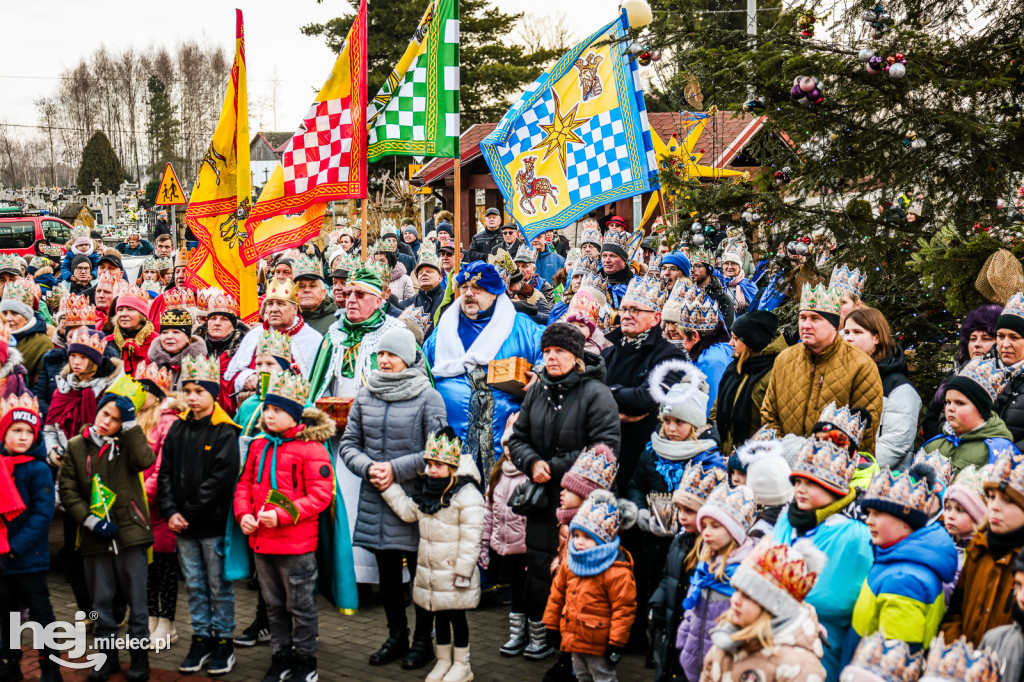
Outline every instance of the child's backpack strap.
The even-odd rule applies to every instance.
[[[1020,454],[1020,452],[1012,440],[1002,437],[986,438],[984,441],[989,451],[988,464],[993,464],[1000,454],[1008,452],[1012,454]]]

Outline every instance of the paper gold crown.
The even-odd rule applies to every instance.
[[[594,490],[584,501],[580,506],[570,525],[572,529],[578,528],[587,532],[605,543],[613,542],[618,533],[620,525],[620,516],[614,495],[604,490]]]
[[[71,228],[71,241],[84,237],[86,238],[90,238],[90,229],[83,225],[78,225]]]
[[[710,267],[714,266],[715,260],[714,254],[709,249],[703,248],[689,248],[689,259],[692,264],[702,263]]]
[[[393,237],[397,240],[398,236],[397,221],[389,218],[383,218],[380,222],[380,234],[381,238],[388,236]]]
[[[52,262],[44,256],[38,255],[32,258],[29,263],[29,268],[35,268],[37,271],[44,268],[51,268],[52,272]]]
[[[461,454],[462,444],[458,437],[450,438],[442,434],[431,433],[428,437],[425,445],[424,456],[425,460],[438,462],[452,467],[458,470]]]
[[[416,270],[423,266],[427,266],[432,267],[440,272],[443,272],[441,262],[439,257],[435,250],[426,247],[426,244],[422,244],[420,249],[418,262],[415,269]]]
[[[583,450],[571,467],[570,473],[580,476],[607,490],[612,489],[619,466],[618,460],[613,454],[609,456],[592,448],[588,448]]]
[[[288,371],[272,373],[266,395],[273,395],[304,406],[310,396],[310,385],[301,375]]]
[[[804,283],[801,293],[800,310],[828,314],[839,315],[842,303],[842,294],[836,289],[827,287],[817,284],[813,286],[808,283]]]
[[[824,408],[818,420],[819,423],[824,423],[841,431],[858,445],[862,442],[866,425],[862,414],[852,412],[848,406],[837,407],[833,400]]]
[[[199,382],[203,381],[216,383],[220,383],[220,372],[219,361],[214,358],[202,356],[194,357],[186,356],[182,364],[181,377],[182,385],[186,382]]]
[[[181,287],[175,287],[162,293],[166,309],[177,309],[192,308],[196,307],[196,301],[195,296],[191,290]]]
[[[319,279],[323,279],[323,268],[319,260],[304,254],[294,261],[292,267],[293,274],[292,275],[293,280],[303,277],[314,277]]]
[[[762,578],[798,602],[802,602],[815,585],[819,574],[809,567],[807,559],[802,553],[786,544],[775,544],[766,538],[757,544],[741,565],[756,572]]]
[[[810,438],[805,442],[792,465],[792,476],[807,478],[843,497],[850,493],[850,482],[856,470],[856,459],[849,456],[846,450],[831,442]]]
[[[886,640],[884,632],[880,630],[862,638],[850,662],[845,670],[852,668],[874,674],[884,682],[917,682],[923,670],[923,657],[920,652],[912,654],[908,644],[901,640]],[[854,673],[847,674],[845,671],[840,678],[840,682],[859,679]]]
[[[166,394],[171,391],[172,375],[166,367],[159,367],[154,363],[148,363],[143,360],[136,367],[134,375],[135,380],[140,382],[145,381],[150,381]]]
[[[1013,489],[1024,496],[1024,454],[1017,452],[1007,451],[997,457],[988,474],[988,478],[984,486],[986,490],[994,484],[1001,489],[1005,486]]]
[[[0,270],[8,270],[8,269],[17,271],[19,274],[22,273],[22,259],[14,253],[0,253]]]
[[[147,271],[160,271],[159,263],[157,258],[153,256],[149,256],[144,259],[141,270],[144,272]]]
[[[123,281],[123,273],[118,269],[113,270],[105,270],[99,273],[96,286],[105,285],[110,286],[112,290],[117,284],[118,282]]]
[[[388,263],[382,262],[375,260],[369,260],[364,266],[379,276],[383,285],[385,293],[388,290],[392,269]]]
[[[161,328],[167,327],[171,328],[186,327],[190,329],[194,325],[194,321],[190,312],[184,309],[170,308],[162,312],[160,319]]]
[[[664,290],[660,281],[654,277],[646,276],[639,278],[635,278],[630,281],[626,292],[621,299],[620,308],[632,305],[637,305],[645,308],[649,308],[656,312],[661,312],[668,297],[668,292]]]
[[[69,295],[61,301],[59,312],[64,314],[65,329],[70,329],[79,326],[86,325],[90,327],[94,327],[98,320],[95,307],[89,303],[88,296]]]
[[[292,360],[290,338],[284,334],[274,329],[271,329],[263,331],[258,341],[254,357],[263,354],[268,354],[274,357],[285,359],[289,364]]]
[[[67,337],[68,346],[75,345],[79,345],[86,346],[102,356],[106,347],[106,341],[103,335],[88,329],[78,329],[71,332]]]
[[[18,278],[6,284],[3,291],[2,300],[7,301],[14,301],[24,304],[30,308],[34,308],[36,298],[34,289],[35,285],[31,280],[24,278]]]
[[[358,256],[348,253],[343,250],[333,257],[331,266],[333,270],[343,270],[349,272],[355,270],[360,266],[360,262]]]
[[[33,413],[35,419],[19,419],[17,414],[14,415],[13,421],[30,421],[38,426],[41,422],[38,400],[34,395],[29,393],[19,395],[14,394],[5,398],[0,398],[0,420],[13,411],[25,411]]]
[[[756,516],[756,503],[753,492],[747,485],[741,485],[734,488],[726,484],[718,487],[709,494],[704,505],[720,508],[730,517],[738,521],[745,529],[749,529],[753,524]]]
[[[123,296],[135,298],[143,302],[148,302],[148,294],[140,287],[125,280],[120,280],[114,284],[113,292],[115,297],[119,298]]]
[[[687,296],[683,303],[680,314],[679,325],[686,329],[696,331],[713,331],[719,325],[719,309],[717,303],[703,292],[694,288],[688,291]]]
[[[622,249],[628,253],[631,251],[631,247],[632,233],[609,229],[604,235],[602,246],[616,246]]]
[[[931,643],[925,668],[925,676],[930,680],[946,680],[958,682],[998,682],[1000,678],[1001,666],[995,654],[987,650],[976,650],[963,636],[946,647],[941,632]]]
[[[297,304],[297,288],[292,279],[280,281],[275,277],[268,282],[266,295],[264,301],[276,300],[287,301]]]
[[[347,236],[351,238],[354,238],[353,230],[347,226],[343,226],[332,231],[329,236],[329,241],[334,244],[338,244],[342,236]]]
[[[1024,293],[1018,292],[1012,295],[1007,302],[1001,314],[1002,315],[1012,315],[1017,317],[1024,318]]]
[[[858,298],[862,298],[862,293],[867,280],[867,273],[861,273],[859,269],[850,270],[846,263],[833,270],[830,279],[828,287],[852,294]]]
[[[409,306],[399,315],[399,319],[405,320],[409,320],[414,323],[422,330],[424,337],[428,335],[432,327],[433,321],[431,315],[425,311],[422,307],[417,307]]]

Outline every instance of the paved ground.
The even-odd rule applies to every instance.
[[[383,607],[370,595],[355,616],[341,616],[319,597],[320,629],[319,674],[321,680],[397,680],[423,680],[431,667],[418,671],[404,671],[398,663],[382,667],[370,667],[366,661],[387,636]],[[475,679],[479,682],[525,680],[538,682],[554,660],[553,656],[541,662],[531,662],[521,658],[504,658],[497,652],[507,635],[507,607],[491,603],[469,614],[471,651]],[[178,620],[179,641],[168,651],[152,655],[153,679],[162,681],[203,679],[178,673],[177,667],[187,651],[191,633],[188,623],[188,611],[183,582],[179,591]],[[233,672],[221,678],[230,682],[260,680],[269,665],[270,647],[263,645],[253,648],[236,650],[237,663]],[[50,576],[51,599],[58,620],[72,621],[76,609],[72,595],[61,573],[53,571]],[[243,581],[235,585],[237,626],[239,631],[250,623],[256,607],[256,592],[248,589]],[[654,671],[644,669],[642,656],[632,655],[623,658],[617,669],[622,681],[651,680]],[[27,652],[22,663],[26,680],[38,679],[38,665],[34,652]],[[84,680],[87,674],[67,670],[64,680]],[[126,669],[128,656],[124,652],[120,658]],[[124,676],[115,676],[112,680],[123,680]],[[52,534],[51,538],[60,538],[59,534]],[[413,619],[411,606],[408,618]]]

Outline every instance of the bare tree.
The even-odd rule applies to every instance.
[[[553,50],[560,53],[568,50],[576,41],[575,35],[569,24],[569,20],[562,11],[554,14],[543,16],[533,13],[524,14],[513,36],[516,41],[524,45],[530,53],[545,50]]]

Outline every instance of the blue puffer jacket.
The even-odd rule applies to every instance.
[[[462,374],[456,376],[436,379],[436,388],[441,394],[445,403],[449,424],[460,438],[465,440],[469,425],[470,401],[473,391],[468,375]],[[543,329],[523,313],[516,313],[511,333],[499,349],[494,359],[505,359],[513,357],[525,357],[532,365],[542,362],[540,343]],[[503,452],[500,442],[509,415],[519,410],[523,400],[493,387],[493,447],[494,459],[488,462],[481,462],[484,471],[489,472],[495,460]],[[435,364],[436,331],[424,342],[423,351],[431,366]]]
[[[4,565],[2,573],[6,575],[22,574],[49,570],[50,563],[48,535],[55,511],[54,479],[49,466],[45,462],[46,451],[41,438],[26,454],[31,460],[13,465],[13,481],[27,509],[8,523],[8,539],[14,558]],[[3,457],[14,457],[3,452]]]
[[[36,381],[32,389],[33,394],[37,397],[41,416],[45,419],[52,395],[57,391],[56,378],[68,361],[66,348],[53,348],[43,355]],[[105,357],[113,359],[120,359],[120,353],[115,343],[107,343],[104,353]]]
[[[73,250],[69,249],[65,255],[60,268],[60,275],[58,281],[63,282],[70,279],[72,273],[71,268],[71,261],[79,254]],[[95,251],[87,255],[91,262],[91,274],[95,279],[99,256]]]
[[[698,369],[706,376],[709,389],[709,398],[707,410],[708,417],[715,404],[720,383],[726,369],[732,361],[732,349],[728,343],[722,342],[710,346],[700,354],[695,363]]]

